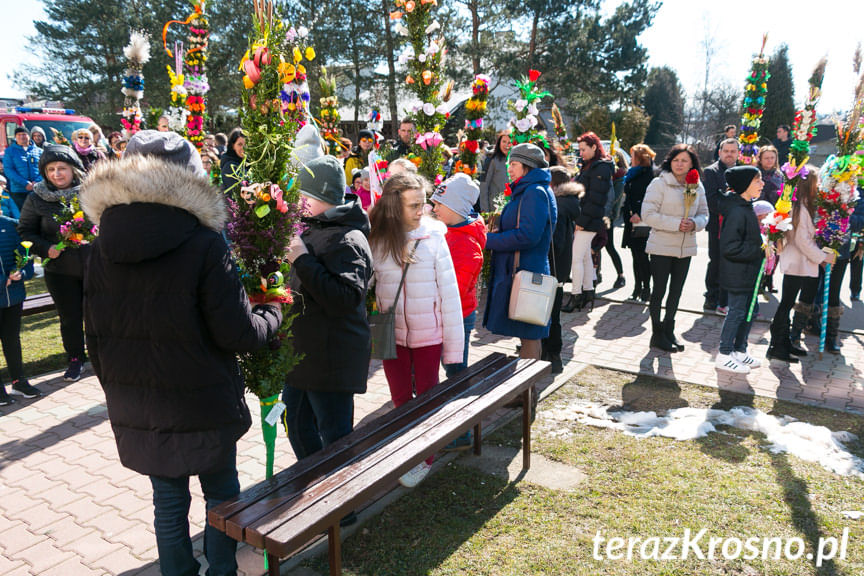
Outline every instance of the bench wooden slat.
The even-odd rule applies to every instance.
[[[465,396],[466,403],[454,401],[386,445],[383,450],[371,454],[359,461],[340,469],[317,486],[305,492],[301,500],[274,510],[262,521],[246,528],[246,542],[280,556],[293,552],[353,509],[357,503],[369,498],[384,484],[395,482],[399,476],[447,444],[454,435],[477,422],[507,401],[521,394],[549,369],[549,363],[530,360],[521,360],[506,367],[501,374],[487,380],[477,386],[476,395],[469,393]]]
[[[45,293],[41,294],[37,294],[26,297],[23,303],[22,311],[22,315],[33,315],[55,309],[55,304],[49,293]]]
[[[208,522],[237,540],[243,541],[245,526],[258,519],[271,509],[275,499],[289,497],[306,487],[317,482],[331,470],[355,459],[387,438],[407,423],[416,419],[418,413],[443,403],[444,398],[485,378],[487,374],[508,362],[507,357],[501,354],[492,354],[473,365],[456,379],[438,386],[422,397],[424,402],[406,404],[389,412],[373,422],[364,425],[325,449],[276,474],[271,480],[260,483],[246,490],[236,499],[222,504],[208,511]]]

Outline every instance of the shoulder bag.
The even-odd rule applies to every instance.
[[[521,252],[517,251],[514,260],[514,264],[508,314],[509,319],[539,326],[546,326],[549,322],[555,298],[558,282],[555,276],[523,270],[518,270]],[[517,229],[519,226],[521,216],[521,198],[517,214]],[[551,228],[551,205],[550,207],[549,217],[550,227],[550,232],[554,237],[554,232]],[[554,259],[554,245],[552,250]]]
[[[389,310],[373,315],[369,318],[371,341],[371,358],[383,360],[397,359],[395,327],[395,310],[399,300],[410,263],[421,239],[415,241],[407,262],[405,263],[395,299]]]

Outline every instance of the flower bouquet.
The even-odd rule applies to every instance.
[[[286,306],[291,304],[291,294],[285,283],[290,267],[285,257],[292,237],[302,232],[300,218],[303,208],[295,183],[296,169],[291,161],[292,147],[298,130],[305,121],[306,106],[290,108],[287,100],[291,84],[295,84],[300,74],[305,85],[305,70],[300,62],[303,54],[314,58],[314,50],[305,45],[308,30],[286,29],[271,2],[256,0],[249,48],[239,65],[244,73],[240,119],[246,138],[245,155],[241,170],[245,178],[231,193],[229,200],[231,216],[227,231],[246,291],[253,303],[279,302]],[[277,420],[284,405],[277,401],[286,377],[299,360],[291,345],[290,332],[291,319],[287,315],[269,349],[241,354],[240,361],[247,388],[259,398],[263,431],[267,453],[267,477],[272,476]]]
[[[685,175],[684,202],[684,211],[683,218],[685,219],[689,218],[690,210],[696,199],[699,182],[699,173],[696,169],[692,169]]]
[[[466,139],[460,143],[460,158],[454,165],[454,172],[462,172],[473,177],[477,174],[479,153],[479,141],[482,135],[483,123],[483,117],[486,111],[490,79],[487,75],[477,74],[474,79],[472,86],[473,96],[465,103],[465,112],[466,118],[465,123]]]
[[[549,91],[539,91],[536,84],[541,74],[538,70],[529,70],[528,76],[514,83],[515,87],[519,90],[521,97],[514,101],[508,101],[507,106],[515,115],[510,121],[511,131],[511,140],[519,144],[529,142],[539,141],[548,147],[548,141],[536,128],[539,122],[538,118],[539,112],[537,102],[548,96],[553,96]]]
[[[61,201],[62,211],[54,216],[54,220],[60,224],[60,234],[61,240],[54,246],[59,252],[67,248],[78,248],[91,243],[98,235],[98,227],[90,222],[80,207],[78,196],[73,196],[67,201]],[[43,258],[43,265],[49,262],[50,258]]]
[[[413,152],[421,161],[418,172],[437,185],[443,179],[443,156],[439,146],[442,140],[439,133],[449,114],[445,103],[449,100],[452,83],[442,87],[442,75],[446,54],[445,41],[438,22],[434,18],[436,14],[437,0],[395,0],[396,9],[390,13],[390,18],[396,22],[395,29],[397,33],[407,37],[413,52],[400,58],[400,62],[407,65],[408,71],[405,81],[409,89],[422,104],[415,106],[412,114],[418,133]]]
[[[762,46],[758,55],[753,59],[750,73],[746,81],[745,94],[742,106],[743,110],[739,138],[740,145],[739,162],[746,165],[755,164],[758,151],[758,133],[766,101],[767,91],[767,81],[770,77],[768,70],[769,61],[764,56],[764,50],[767,39],[767,34],[763,36]]]
[[[343,146],[340,141],[341,131],[339,128],[339,123],[341,119],[338,109],[339,106],[335,78],[327,73],[327,69],[322,67],[322,74],[319,79],[320,95],[320,119],[321,133],[326,142],[329,154],[339,156],[342,151]]]
[[[175,60],[174,69],[168,64],[167,69],[171,84],[171,107],[168,112],[169,126],[172,130],[184,133],[186,138],[198,148],[202,147],[205,134],[204,121],[206,106],[206,95],[209,90],[209,83],[206,72],[206,63],[208,56],[209,23],[205,13],[205,0],[191,0],[192,11],[184,21],[168,21],[163,28],[163,47],[168,55]],[[189,27],[188,50],[184,50],[183,42],[175,42],[173,54],[167,46],[167,34],[169,26],[175,22]]]

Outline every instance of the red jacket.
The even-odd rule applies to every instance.
[[[483,265],[483,256],[482,251],[486,244],[486,227],[482,217],[478,216],[477,219],[467,224],[447,228],[446,239],[454,265],[460,294],[463,318],[472,313],[477,307],[476,285]]]

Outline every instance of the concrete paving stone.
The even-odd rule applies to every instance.
[[[37,474],[43,474],[38,470],[34,470],[26,466],[24,461],[19,460],[17,461],[8,461],[0,464],[0,483],[4,484],[7,486],[18,487],[29,478]]]
[[[36,506],[20,512],[16,514],[10,514],[9,517],[14,520],[20,520],[26,523],[32,532],[37,533],[46,526],[56,521],[64,519],[69,516],[65,513],[55,511],[50,502],[42,502]]]
[[[26,488],[30,495],[35,496],[57,486],[57,481],[49,477],[43,473],[33,475],[29,478],[27,483]]]
[[[82,499],[56,507],[56,511],[68,514],[76,519],[76,521],[84,525],[94,518],[112,512],[112,508],[98,505],[87,499]]]
[[[140,528],[142,523],[135,519],[129,519],[122,516],[119,511],[112,509],[108,509],[108,511],[90,519],[81,524],[86,527],[92,527],[98,530],[103,537],[108,538],[114,535],[135,527]],[[129,500],[134,500],[131,494]],[[136,507],[139,502],[135,502]]]
[[[21,529],[26,530],[27,526],[25,523],[19,520],[13,520],[0,513],[0,534],[4,534],[4,537],[0,538],[0,550],[6,550],[7,544],[5,539],[5,535],[15,530]]]
[[[79,558],[74,557],[52,568],[51,572],[58,575],[81,576],[104,576],[106,571],[99,569],[93,569],[83,564]]]
[[[4,576],[33,576],[30,565],[23,561],[18,563],[20,565],[9,572],[4,572]]]
[[[26,489],[17,489],[13,490],[5,491],[0,499],[0,511],[9,518],[15,518],[23,512],[36,506],[46,501],[42,498],[37,496],[31,496]]]
[[[105,535],[106,540],[113,543],[121,544],[129,550],[135,556],[139,558],[146,558],[151,552],[157,556],[156,551],[156,540],[154,535],[146,530],[139,526],[134,527],[119,533],[111,535]]]
[[[129,571],[142,568],[148,565],[153,559],[142,559],[138,558],[125,548],[121,547],[120,549],[113,552],[96,560],[90,565],[95,568],[99,568],[113,574],[120,574]]]
[[[40,533],[51,538],[60,549],[68,549],[69,545],[79,539],[83,538],[89,534],[95,532],[94,528],[79,525],[76,520],[70,517],[66,517],[41,529]]]
[[[64,550],[75,553],[82,562],[90,566],[100,558],[113,552],[124,548],[123,543],[109,542],[97,529],[89,532],[69,543],[59,547]]]
[[[130,489],[126,487],[118,487],[113,485],[107,480],[102,482],[95,482],[82,487],[78,491],[90,495],[93,502],[104,505],[106,500],[110,500],[121,494],[129,494],[135,497],[135,493]]]
[[[72,491],[77,491],[82,488],[91,484],[98,484],[107,481],[101,476],[93,474],[82,468],[75,466],[70,467],[66,466],[66,472],[54,476],[55,480],[62,483]]]
[[[14,560],[22,560],[30,565],[31,572],[35,574],[49,574],[48,570],[75,556],[73,552],[64,551],[58,548],[50,538],[42,536],[40,540],[29,547],[12,554],[11,557]]]
[[[15,561],[8,558],[4,555],[0,555],[0,574],[6,575],[11,573],[21,568],[29,569],[29,565],[28,565],[23,561]]]

